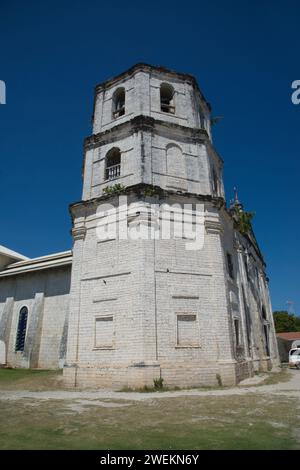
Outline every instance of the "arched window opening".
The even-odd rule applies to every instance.
[[[108,153],[107,152],[106,159],[105,180],[111,180],[119,177],[121,173],[121,156],[120,149],[118,148],[113,148]]]
[[[113,118],[117,118],[123,116],[125,113],[125,89],[123,88],[119,88],[114,92],[113,99]]]
[[[174,114],[175,113],[174,94],[174,88],[170,85],[166,83],[162,83],[160,87],[160,95],[161,111]]]
[[[16,345],[15,350],[18,351],[24,351],[26,332],[28,312],[28,311],[27,307],[22,307],[19,314],[18,327],[17,332]]]

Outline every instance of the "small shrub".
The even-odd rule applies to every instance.
[[[218,384],[219,387],[222,387],[223,383],[222,385],[222,379],[220,374],[216,374],[216,377]]]
[[[151,197],[155,195],[156,195],[156,189],[153,187],[148,187],[144,189],[144,195],[147,196]]]
[[[154,388],[157,389],[162,389],[163,387],[163,383],[164,379],[160,377],[160,378],[155,379],[153,380],[154,384]]]
[[[252,220],[255,215],[255,212],[247,212],[243,210],[240,206],[236,205],[235,205],[233,211],[234,209],[234,217],[236,221],[239,230],[243,235],[251,233],[252,227]]]
[[[106,194],[114,194],[119,192],[125,189],[125,186],[123,184],[117,183],[117,184],[110,186],[104,188],[103,191]]]

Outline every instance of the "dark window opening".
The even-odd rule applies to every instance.
[[[238,319],[234,319],[234,326],[235,334],[236,346],[239,346],[239,321]]]
[[[234,269],[232,259],[232,257],[230,253],[227,253],[227,260],[228,272],[231,279],[234,279]]]
[[[174,90],[172,86],[168,84],[163,83],[160,88],[160,97],[161,111],[174,114],[175,113],[174,98]]]
[[[263,325],[265,340],[265,347],[266,355],[269,356],[270,356],[269,341],[269,332],[268,325],[266,324]]]
[[[106,162],[105,179],[107,180],[111,180],[119,177],[121,173],[121,156],[120,149],[118,148],[112,148],[108,153],[106,157]]]
[[[201,111],[200,112],[200,128],[205,130],[206,129],[205,124],[205,118]]]
[[[28,312],[28,311],[27,307],[22,307],[20,311],[18,323],[17,336],[16,341],[16,345],[15,350],[18,351],[24,351],[26,332]]]
[[[247,279],[249,282],[250,278],[249,273],[248,263],[246,255],[243,256],[244,261],[244,265]]]

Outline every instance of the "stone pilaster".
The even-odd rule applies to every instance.
[[[236,361],[233,352],[232,335],[233,335],[229,312],[226,285],[227,272],[226,270],[222,243],[221,236],[223,229],[217,212],[207,217],[205,221],[206,237],[206,249],[210,249],[210,269],[213,276],[212,285],[212,296],[214,307],[214,322],[215,340],[218,347],[218,357],[216,357],[216,362],[219,369],[220,380],[223,385],[231,385],[236,383]]]
[[[41,339],[42,329],[43,316],[44,300],[44,293],[36,293],[33,305],[29,317],[29,322],[26,334],[24,353],[24,358],[28,360],[29,368],[37,368],[39,359],[39,352]]]
[[[6,364],[7,360],[7,354],[9,347],[9,341],[11,329],[12,319],[13,314],[14,298],[10,297],[6,299],[6,300],[1,318],[0,323],[0,340],[4,342],[5,348],[5,360],[2,364]]]
[[[71,282],[69,311],[68,320],[68,329],[67,342],[66,361],[64,367],[64,376],[66,384],[72,386],[76,385],[76,379],[78,359],[78,346],[79,336],[81,289],[81,272],[83,256],[84,241],[86,233],[86,229],[82,220],[81,220],[79,224],[72,229],[72,234],[74,242],[73,247],[73,256]]]

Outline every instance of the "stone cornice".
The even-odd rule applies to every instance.
[[[120,191],[112,194],[105,194],[96,198],[86,200],[82,200],[69,205],[69,211],[73,217],[75,211],[79,212],[79,216],[84,217],[84,208],[88,208],[103,202],[113,199],[122,195],[126,195],[135,194],[139,196],[150,197],[144,194],[144,191],[148,189],[154,190],[154,197],[158,197],[160,201],[167,197],[173,197],[175,196],[182,199],[185,204],[185,199],[189,199],[188,203],[192,203],[189,200],[194,199],[195,203],[200,202],[211,202],[213,206],[219,209],[225,206],[225,200],[220,197],[214,197],[210,195],[204,195],[193,193],[162,189],[161,187],[148,185],[148,184],[142,183],[126,187]]]
[[[205,142],[209,142],[209,137],[206,130],[198,128],[192,128],[173,123],[155,119],[149,116],[139,115],[112,128],[96,134],[94,134],[86,138],[84,142],[84,146],[85,150],[91,149],[111,142],[118,141],[122,132],[127,135],[131,135],[139,131],[148,131],[152,132],[158,126],[166,129],[173,130],[178,134],[178,133],[187,138],[191,139],[191,141],[203,143]]]

